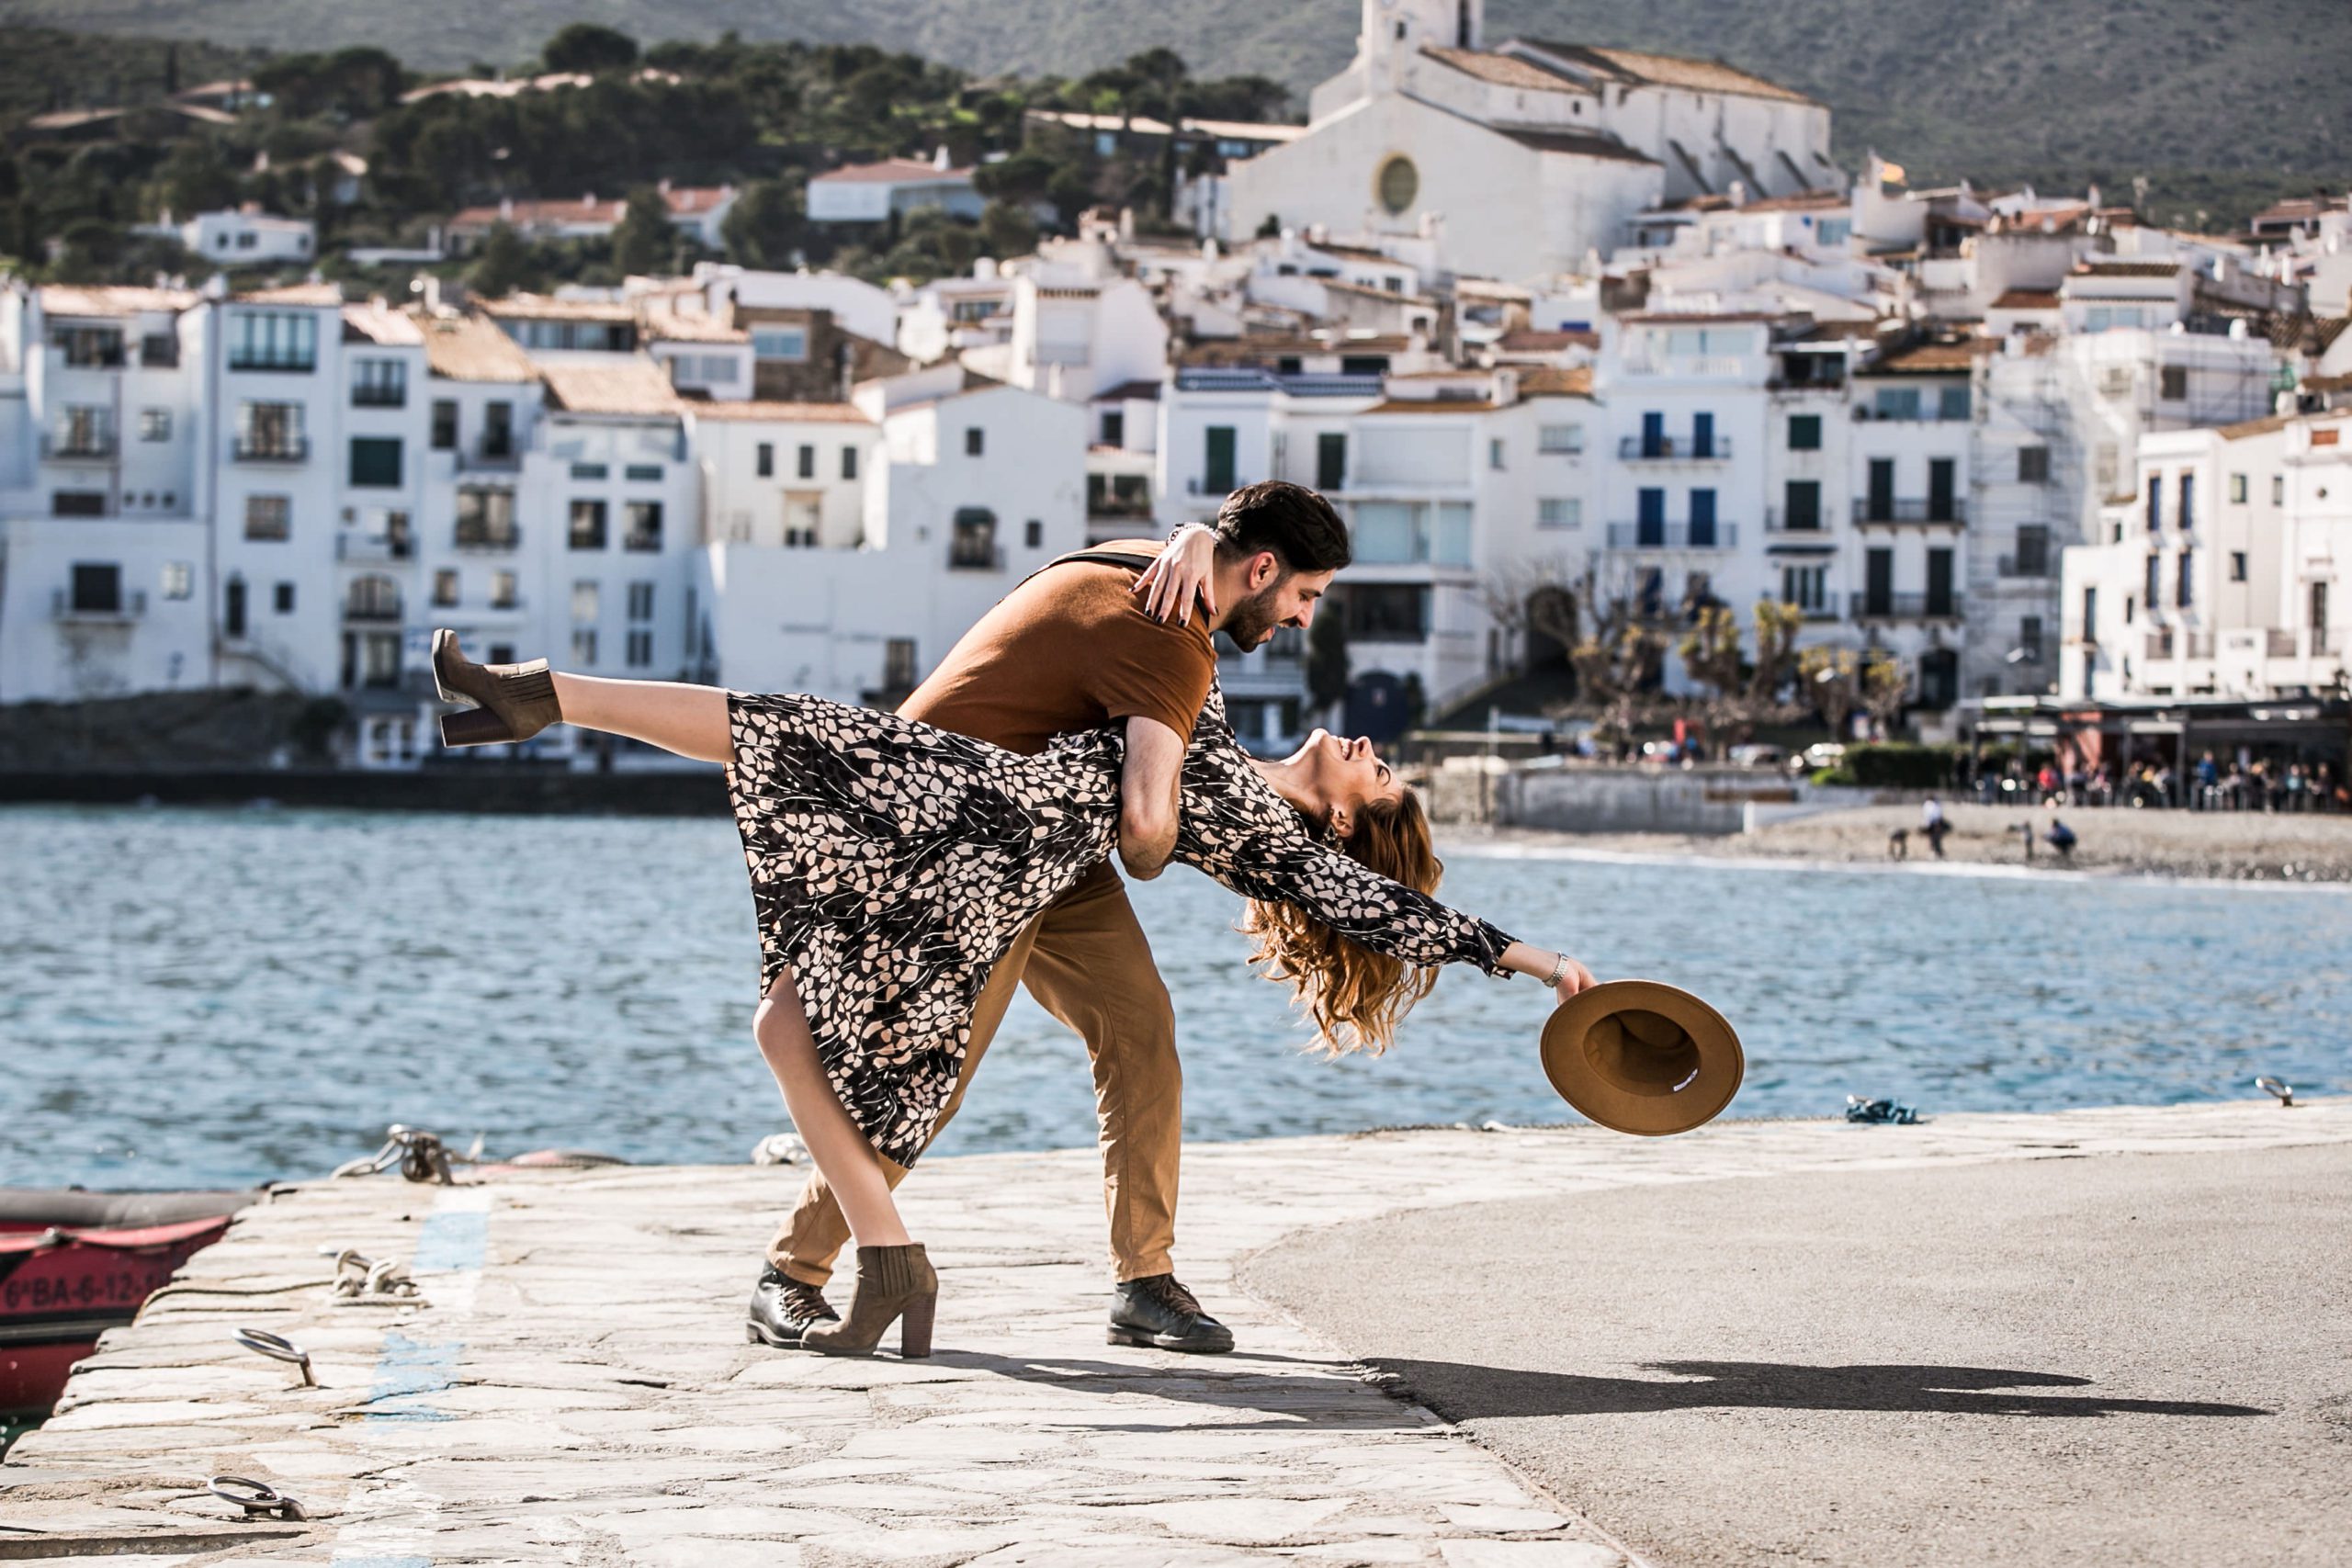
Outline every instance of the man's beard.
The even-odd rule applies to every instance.
[[[1224,627],[1227,634],[1238,648],[1245,651],[1252,650],[1264,643],[1279,623],[1274,603],[1281,583],[1277,582],[1236,604]]]

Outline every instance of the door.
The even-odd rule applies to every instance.
[[[1955,461],[1951,458],[1932,458],[1929,463],[1928,516],[1930,521],[1951,521],[1956,519],[1955,503]]]
[[[247,585],[242,578],[231,578],[225,585],[225,593],[223,617],[224,636],[232,638],[242,638],[247,635]]]
[[[1645,412],[1642,417],[1641,454],[1644,457],[1658,457],[1666,455],[1668,450],[1664,430],[1664,414],[1660,412]]]
[[[1712,547],[1716,542],[1716,491],[1711,488],[1694,488],[1690,494],[1689,543],[1693,547]]]
[[[1657,547],[1665,545],[1665,491],[1661,488],[1641,488],[1637,493],[1637,524],[1636,543],[1637,547]]]
[[[1868,518],[1876,521],[1893,520],[1894,513],[1894,464],[1892,458],[1872,458],[1870,462],[1868,483]]]
[[[1235,488],[1236,430],[1228,426],[1211,426],[1205,430],[1204,491],[1210,494],[1222,494]]]
[[[1932,616],[1951,616],[1954,611],[1953,577],[1953,551],[1947,547],[1928,549],[1927,562],[1927,614]]]
[[[1702,458],[1713,457],[1714,451],[1713,416],[1711,412],[1701,412],[1693,414],[1692,439],[1692,456]]]
[[[1891,614],[1893,594],[1893,552],[1891,548],[1880,547],[1868,550],[1866,557],[1864,609],[1867,615],[1883,617]]]
[[[1317,489],[1326,491],[1339,491],[1345,489],[1347,436],[1344,433],[1325,432],[1318,434],[1317,452]]]

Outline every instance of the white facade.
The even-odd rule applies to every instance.
[[[932,163],[898,158],[837,169],[809,178],[807,187],[808,217],[811,221],[876,223],[927,208],[941,209],[956,217],[978,218],[987,205],[972,186],[971,169],[950,167],[944,148]]]
[[[175,235],[186,249],[213,266],[307,265],[316,257],[315,226],[311,221],[266,214],[251,204],[245,207],[203,213],[174,225],[167,213],[163,228]]]

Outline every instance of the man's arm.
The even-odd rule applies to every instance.
[[[1127,874],[1142,881],[1155,878],[1165,868],[1176,842],[1179,816],[1179,787],[1186,747],[1184,739],[1161,721],[1138,715],[1126,720],[1118,853]]]

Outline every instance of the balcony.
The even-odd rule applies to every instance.
[[[407,533],[378,535],[354,531],[338,534],[336,537],[336,557],[339,561],[354,564],[382,564],[410,559],[413,553],[413,540]]]
[[[1819,604],[1800,606],[1803,618],[1806,623],[1834,623],[1841,618],[1834,602],[1825,602]]]
[[[1617,455],[1623,461],[1713,461],[1728,460],[1732,454],[1732,444],[1727,436],[1714,435],[1702,443],[1694,437],[1663,437],[1654,440],[1635,435],[1621,438]]]
[[[1965,503],[1957,498],[1939,502],[1927,499],[1902,500],[1864,497],[1853,501],[1853,522],[1859,525],[1915,524],[1959,526],[1965,525]]]
[[[2006,579],[2047,579],[2050,575],[2051,558],[2047,553],[2038,556],[2004,555],[1997,559],[1997,576]]]
[[[2165,628],[2146,633],[2143,657],[2151,660],[2168,660],[2177,658],[2207,660],[2214,656],[2214,634]]]
[[[2298,634],[2292,629],[2271,628],[2266,631],[2266,657],[2271,659],[2293,659],[2300,655]]]
[[[109,595],[83,595],[78,598],[70,590],[57,589],[52,592],[51,615],[53,619],[66,623],[106,624],[128,623],[143,617],[146,610],[146,595],[143,591],[118,592]]]
[[[520,452],[511,438],[506,440],[482,439],[459,448],[457,452],[457,466],[462,469],[486,469],[497,471],[510,471],[520,466]]]
[[[1000,572],[1005,570],[1006,555],[1002,547],[989,545],[975,546],[956,544],[950,547],[947,555],[947,570],[957,571]]]
[[[84,431],[43,434],[40,447],[42,459],[53,462],[111,462],[119,451],[118,437],[110,431]]]
[[[1794,519],[1779,508],[1769,508],[1766,514],[1765,532],[1768,539],[1785,539],[1793,542],[1829,542],[1831,536],[1826,520],[1817,512]]]
[[[1850,618],[1857,622],[1905,622],[1957,621],[1963,617],[1963,599],[1962,594],[1895,593],[1872,593],[1865,592],[1850,595]]]
[[[401,619],[401,606],[398,595],[356,595],[345,600],[342,613],[344,621],[354,623],[396,624]]]
[[[1180,391],[1221,392],[1279,391],[1294,397],[1379,397],[1384,391],[1384,377],[1378,374],[1354,374],[1337,372],[1281,372],[1255,367],[1179,369],[1175,380]]]
[[[311,444],[306,435],[292,435],[264,438],[237,438],[232,441],[232,454],[233,461],[254,463],[297,463],[308,461],[311,454]]]
[[[1649,524],[1628,522],[1609,524],[1606,541],[1611,549],[1708,551],[1735,549],[1737,543],[1737,525],[1727,523],[1694,525],[1689,523]]]
[[[519,548],[521,532],[519,525],[510,525],[502,529],[484,526],[469,526],[462,523],[455,528],[452,543],[456,551],[491,553],[510,552]]]

